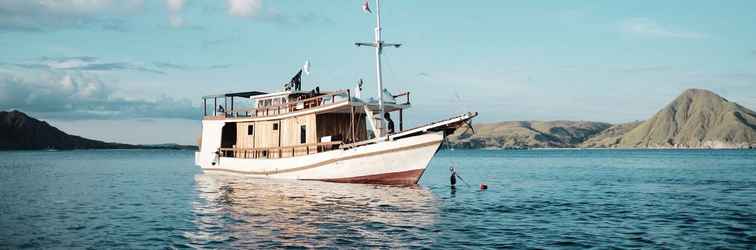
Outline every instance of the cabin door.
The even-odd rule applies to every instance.
[[[275,121],[272,125],[272,134],[271,132],[273,147],[280,147],[281,145],[281,132],[280,134],[281,126],[281,122],[279,121]]]
[[[271,132],[270,136],[271,147],[280,147],[281,145],[281,122],[279,121],[273,121],[271,125]],[[271,153],[271,157],[281,157],[282,153],[280,149],[278,150],[271,150],[270,155]]]

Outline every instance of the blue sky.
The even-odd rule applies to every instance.
[[[375,90],[373,50],[353,47],[353,42],[372,40],[374,18],[361,11],[362,0],[230,0],[224,1],[58,0],[0,0],[0,109],[19,109],[72,133],[103,140],[137,143],[175,142],[193,145],[199,133],[200,97],[207,94],[251,90],[277,91],[306,60],[311,60],[312,74],[304,78],[304,88],[340,89],[352,87],[357,79],[366,78],[367,90]],[[590,120],[616,123],[646,119],[687,88],[705,88],[752,109],[756,106],[756,1],[413,1],[383,0],[384,41],[403,43],[404,47],[385,51],[385,86],[392,91],[411,90],[414,105],[407,117],[411,125],[466,111],[479,111],[478,123],[506,120]]]

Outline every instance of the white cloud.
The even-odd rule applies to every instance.
[[[233,16],[248,17],[257,15],[262,7],[262,0],[227,0],[228,13]]]
[[[101,10],[110,7],[113,3],[109,0],[42,0],[38,2],[40,7],[50,10],[53,10],[58,12],[81,13],[89,13]]]
[[[645,18],[632,18],[623,21],[620,25],[621,31],[626,33],[644,36],[655,37],[690,39],[699,39],[706,38],[707,34],[689,31],[677,30],[663,25],[651,19]]]
[[[69,29],[83,29],[100,28],[104,30],[119,31],[128,31],[131,24],[127,19],[144,12],[145,8],[153,6],[145,4],[145,0],[0,0],[0,31],[42,32]],[[314,12],[295,14],[284,13],[273,9],[263,9],[263,0],[226,0],[225,3],[221,1],[208,1],[215,5],[225,4],[225,10],[228,15],[240,17],[254,18],[263,21],[286,25],[305,23],[309,24],[317,22],[331,22],[331,20]],[[162,0],[161,2],[166,10],[165,20],[170,27],[179,28],[202,28],[198,26],[191,26],[191,22],[184,13],[190,8],[188,0]],[[207,9],[216,9],[211,7]]]
[[[0,66],[10,66],[25,69],[53,70],[90,71],[109,71],[126,70],[160,74],[166,73],[156,68],[146,66],[145,63],[139,62],[106,62],[94,57],[82,56],[80,57],[45,57],[21,63],[0,63]]]
[[[132,14],[142,9],[144,5],[144,0],[125,0],[121,1],[111,0],[39,0],[35,1],[27,0],[0,0],[0,30],[25,31],[39,31],[81,27],[86,25],[99,24],[105,29],[121,29],[121,27],[113,27],[118,24],[117,17]]]
[[[165,96],[161,96],[155,99],[129,98],[119,97],[117,89],[94,75],[81,72],[60,72],[41,70],[33,70],[24,72],[0,70],[0,110],[13,109],[39,114],[44,117],[66,119],[104,119],[151,118],[172,118],[195,119],[200,115],[198,109],[192,105],[191,101],[186,99],[176,99]]]
[[[185,4],[185,0],[165,0],[166,5],[170,13],[169,16],[169,22],[172,27],[178,28],[183,26],[184,24],[184,19],[179,14],[182,10],[183,9]]]
[[[165,0],[166,4],[170,12],[178,12],[182,10],[185,4],[185,1],[183,0]]]
[[[36,1],[24,0],[2,0],[0,3],[0,10],[13,11],[17,11],[23,14],[29,14],[42,13],[54,15],[80,15],[93,14],[104,11],[116,13],[130,12],[142,8],[144,4],[144,0],[125,0],[121,1],[109,0],[40,0]]]
[[[72,69],[84,67],[89,64],[89,62],[82,60],[78,58],[69,58],[71,59],[63,60],[50,60],[46,62],[47,66],[53,69]]]

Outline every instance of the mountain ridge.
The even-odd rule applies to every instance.
[[[460,129],[449,137],[447,141],[448,146],[462,148],[506,148],[511,149],[534,148],[567,148],[574,147],[574,144],[584,141],[591,136],[604,130],[612,125],[608,123],[588,121],[570,121],[558,120],[556,121],[510,121],[494,123],[487,123],[474,125],[475,134],[470,130]]]
[[[473,134],[469,131],[462,130],[451,135],[447,141],[447,146],[463,148],[541,148],[545,147],[566,148],[756,148],[756,112],[728,100],[706,89],[689,89],[684,91],[675,99],[647,120],[616,124],[580,121],[515,121],[480,124],[473,126],[480,134]],[[553,134],[560,131],[579,131],[579,134]],[[541,124],[540,130],[531,124]]]
[[[53,126],[44,121],[39,120],[28,115],[20,111],[13,110],[11,111],[0,111],[0,150],[45,150],[50,149],[63,150],[86,149],[191,149],[197,147],[174,144],[144,145],[136,145],[120,143],[105,142],[68,134]]]
[[[626,133],[616,147],[687,148],[743,148],[756,146],[756,112],[728,100],[708,90],[702,89],[688,89],[681,94],[649,119]]]
[[[449,148],[492,148],[515,149],[540,148],[756,148],[756,112],[728,100],[708,90],[689,88],[647,120],[616,124],[591,121],[507,121],[473,125],[474,130],[460,129],[448,137],[445,143]],[[0,111],[0,150],[89,149],[194,149],[198,147],[174,144],[136,145],[99,141],[65,133],[44,121],[38,120],[19,111]]]

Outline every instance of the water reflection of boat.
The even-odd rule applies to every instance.
[[[353,242],[366,247],[372,244],[383,246],[403,246],[407,237],[414,237],[413,242],[421,242],[436,219],[438,201],[429,190],[419,187],[404,187],[344,184],[324,182],[302,182],[290,180],[254,179],[238,175],[218,173],[206,173],[195,176],[199,198],[193,205],[193,212],[197,215],[194,223],[199,231],[185,235],[194,242],[219,241],[228,241],[231,246],[287,246],[291,245],[313,247]]]

